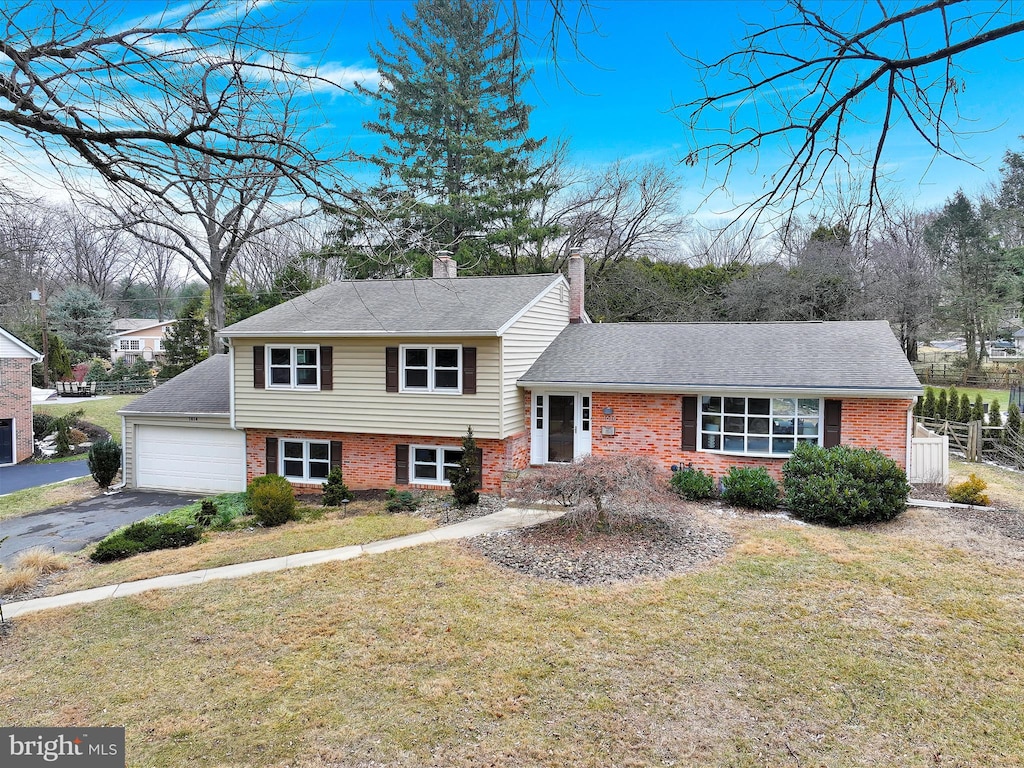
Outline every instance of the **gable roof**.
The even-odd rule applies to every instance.
[[[176,376],[119,410],[118,414],[178,414],[201,415],[228,415],[230,411],[230,357],[227,353],[213,356]]]
[[[769,389],[791,392],[813,391],[823,393],[913,397],[923,389],[886,321],[849,321],[841,322],[747,323],[619,323],[567,326],[518,382],[523,387],[573,385],[605,390],[714,392]]]
[[[500,336],[509,324],[563,278],[559,273],[537,275],[384,280],[337,281],[227,327],[220,334],[225,337],[279,337],[339,335],[359,336],[416,335],[459,335]]]
[[[139,321],[131,318],[132,326],[115,332],[112,336],[116,337],[126,335],[163,326],[168,326],[175,323],[175,319],[166,320],[160,321],[151,319]]]
[[[36,363],[41,362],[43,358],[41,354],[29,346],[4,328],[0,327],[0,358],[31,358]]]

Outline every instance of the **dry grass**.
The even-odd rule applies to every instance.
[[[927,528],[821,529],[757,517],[730,522],[739,546],[728,557],[689,575],[608,588],[559,586],[504,571],[455,544],[433,545],[363,559],[141,596],[24,617],[0,644],[0,708],[8,725],[126,725],[130,765],[179,766],[195,762],[216,766],[663,766],[1020,766],[1024,755],[1024,695],[1020,667],[1024,629],[1024,573],[927,537]]]
[[[47,486],[21,490],[0,497],[0,520],[64,505],[98,496],[103,492],[90,477]]]
[[[21,553],[14,559],[15,568],[31,568],[44,575],[67,570],[70,566],[70,562],[68,557],[40,547],[33,547]]]
[[[995,506],[1020,509],[1024,512],[1024,473],[1009,470],[987,464],[950,460],[950,467],[951,484],[966,480],[972,472],[989,484],[986,492]]]
[[[6,569],[0,568],[0,597],[10,598],[19,596],[35,587],[39,581],[41,574],[39,570],[29,567],[16,567],[12,569]]]
[[[207,533],[203,542],[186,548],[145,553],[115,563],[95,564],[83,556],[78,558],[72,570],[49,587],[48,594],[54,594],[170,574],[216,567],[244,562],[370,542],[422,531],[435,526],[431,520],[398,515],[365,514],[341,519],[332,518],[309,522],[295,522],[269,529],[255,529]]]

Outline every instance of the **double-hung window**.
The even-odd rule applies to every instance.
[[[311,347],[293,346],[270,346],[266,348],[268,376],[267,386],[272,388],[319,389],[319,348],[315,346]]]
[[[462,350],[460,346],[404,346],[400,348],[401,372],[401,391],[409,391],[461,393]]]
[[[280,461],[281,473],[285,478],[294,481],[320,482],[326,480],[330,472],[330,441],[298,440],[281,439],[280,444]]]
[[[121,351],[137,351],[141,349],[141,343],[139,338],[123,338],[119,340],[119,347]]]
[[[782,397],[744,397],[702,396],[700,404],[700,449],[707,451],[741,454],[785,456],[792,452],[799,441],[817,444],[821,443],[822,407],[821,400],[814,398]]]
[[[445,484],[450,483],[451,473],[458,467],[464,452],[460,449],[432,446],[411,446],[412,483]]]

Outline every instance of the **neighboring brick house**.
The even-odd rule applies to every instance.
[[[461,438],[471,425],[481,452],[483,490],[500,493],[507,473],[533,465],[572,460],[588,454],[636,453],[650,456],[664,467],[692,464],[721,475],[734,465],[762,465],[777,475],[789,450],[799,441],[878,447],[904,466],[908,463],[910,408],[922,389],[885,322],[801,323],[590,324],[583,310],[582,258],[570,258],[570,281],[559,275],[453,277],[451,260],[437,260],[434,279],[336,282],[224,329],[230,353],[166,383],[125,410],[126,479],[129,485],[201,490],[193,478],[210,476],[221,463],[232,488],[243,488],[246,480],[271,471],[287,476],[299,490],[316,490],[333,466],[340,466],[350,488],[441,488],[461,453]],[[211,411],[210,389],[219,393]]]
[[[41,355],[9,332],[0,327],[0,465],[16,464],[33,456],[32,401],[31,383],[32,379],[31,365],[42,361]]]

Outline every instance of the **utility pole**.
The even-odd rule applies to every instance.
[[[43,388],[49,388],[48,332],[47,311],[46,282],[45,277],[40,272],[40,290],[32,291],[31,296],[32,300],[39,302],[40,308],[41,323],[42,351],[43,359],[42,366]]]

